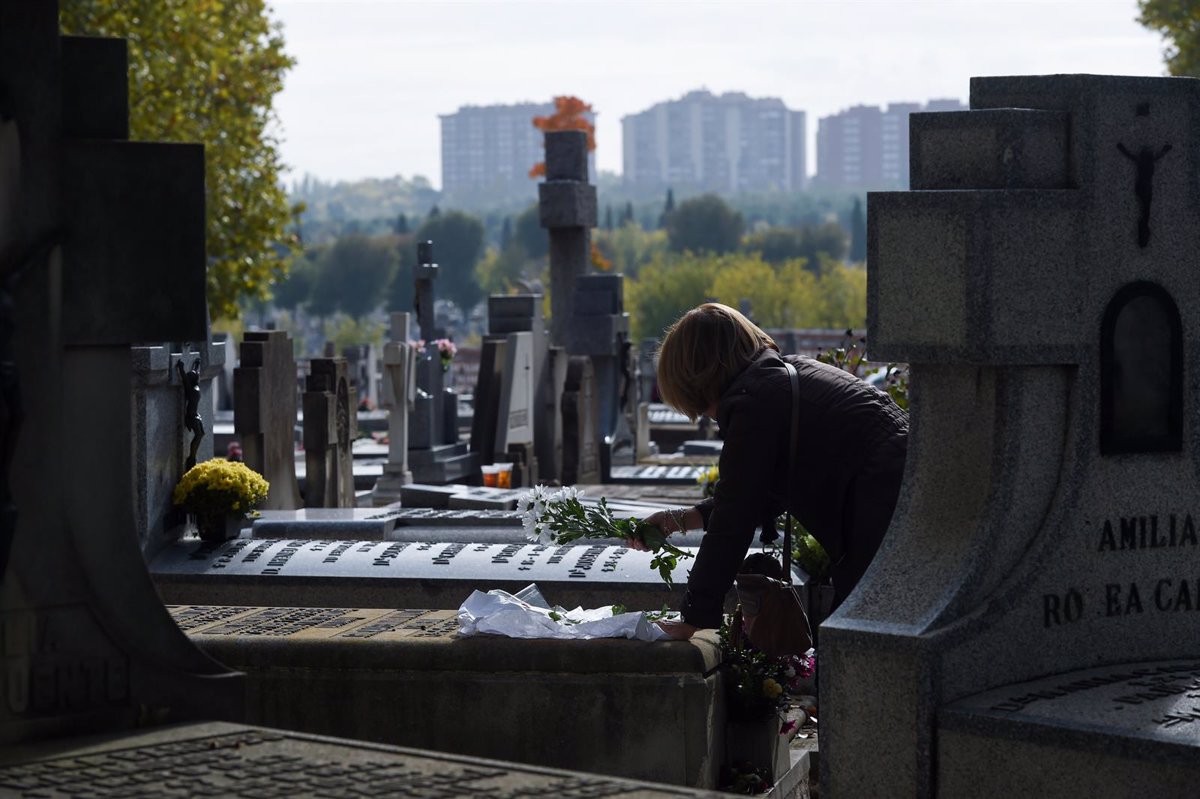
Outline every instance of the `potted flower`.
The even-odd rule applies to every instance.
[[[234,536],[228,534],[229,521],[239,522],[268,496],[269,484],[262,476],[242,463],[215,458],[198,464],[186,472],[174,489],[173,502],[194,516],[201,539],[205,541],[222,541]]]
[[[741,623],[738,613],[720,629],[722,657],[721,666],[725,688],[727,714],[726,735],[726,769],[741,778],[729,782],[737,792],[746,792],[747,785],[773,785],[789,767],[789,741],[795,725],[785,720],[790,692],[800,689],[813,672],[814,660],[811,652],[806,656],[770,657],[752,647],[743,637],[731,635],[731,625]]]

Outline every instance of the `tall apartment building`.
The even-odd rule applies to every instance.
[[[702,90],[694,91],[677,100],[658,103],[646,111],[622,117],[624,182],[649,190],[694,189],[726,193],[799,190],[805,186],[805,112],[789,110],[779,98],[751,98],[741,92],[718,95]]]
[[[817,172],[813,183],[821,188],[866,190],[909,189],[909,116],[914,112],[966,110],[966,106],[955,99],[930,100],[923,108],[919,103],[892,103],[884,109],[874,106],[855,106],[843,112],[819,119],[817,135]]]
[[[554,113],[554,105],[550,102],[484,106],[465,106],[451,114],[440,115],[441,131],[442,191],[450,202],[467,206],[476,205],[483,201],[528,198],[531,202],[537,199],[537,182],[528,176],[529,170],[544,158],[543,133],[531,125],[533,118]]]

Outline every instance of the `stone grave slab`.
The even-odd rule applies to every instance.
[[[383,743],[421,746],[442,751],[679,784],[712,787],[720,758],[719,735],[723,698],[715,668],[720,658],[716,633],[704,632],[692,642],[645,642],[611,639],[587,641],[516,640],[493,636],[459,637],[455,610],[211,606],[186,605],[169,608],[179,624],[202,650],[247,674],[248,722],[314,733],[355,736]]]
[[[678,586],[672,591],[649,566],[651,554],[611,545],[549,547],[525,543],[495,544],[239,538],[213,548],[185,541],[164,550],[149,566],[163,600],[178,603],[380,607],[402,605],[456,610],[473,590],[498,588],[514,592],[536,582],[549,601],[566,607],[622,604],[631,609],[658,610],[665,604],[673,608],[681,600],[687,565],[681,567]]]
[[[651,799],[662,797],[722,797],[715,792],[598,776],[334,738],[225,723],[187,724],[131,735],[15,747],[0,752],[0,788],[8,795],[60,799],[85,795],[97,799],[192,799],[199,796],[289,797],[370,795],[377,797],[426,796],[495,799],[547,796],[580,799],[605,796]]]
[[[1200,660],[1131,663],[1066,673],[992,690],[954,702],[939,711],[939,749],[946,754],[938,770],[939,789],[950,795],[989,797],[1036,795],[1044,797],[1108,796],[1183,796],[1193,794],[1200,775],[1200,761],[1195,754],[1200,742]],[[1009,744],[998,750],[992,739],[1001,735]],[[1113,751],[1114,732],[1121,734],[1121,747]]]
[[[637,484],[641,483],[652,484],[681,485],[688,484],[695,485],[699,476],[705,471],[706,467],[695,465],[683,465],[644,464],[629,466],[613,466],[610,473],[609,482],[621,484]]]
[[[249,538],[287,538],[328,540],[334,538],[368,541],[403,541],[421,543],[523,544],[528,542],[521,523],[521,514],[514,511],[494,511],[485,509],[455,510],[440,510],[416,508],[302,509],[298,511],[265,511],[250,524]],[[698,530],[672,536],[672,544],[683,547],[698,547],[703,533]],[[633,514],[644,516],[658,509],[629,504]],[[620,545],[619,539],[595,539],[595,544]],[[618,501],[611,506],[617,509],[623,507]]]
[[[399,515],[397,511],[384,508],[305,508],[294,511],[263,511],[251,524],[252,536],[261,538],[280,537],[305,538],[345,538],[386,539],[395,526]]]
[[[1036,704],[1020,718],[983,713],[970,697],[1029,694],[1021,685],[1043,679],[1073,684],[1079,670],[1200,658],[1200,626],[1186,620],[1195,604],[1200,449],[1196,341],[1200,334],[1200,228],[1193,210],[1200,205],[1200,80],[1061,75],[972,79],[970,111],[913,115],[913,192],[871,193],[868,205],[870,359],[910,363],[911,432],[904,486],[886,539],[858,588],[822,627],[822,794],[950,796],[990,762],[1000,785],[1021,783],[1028,795],[1055,795],[1111,777],[1116,780],[1094,795],[1122,795],[1120,773],[1134,759],[1140,785],[1173,785],[1178,747],[1200,760],[1195,740],[1150,746],[1134,707],[1100,733],[1092,722],[1110,706],[1103,691],[1089,690],[1035,720]],[[1067,712],[1075,701],[1091,704],[1089,714]],[[1023,723],[1030,738],[1011,735]]]

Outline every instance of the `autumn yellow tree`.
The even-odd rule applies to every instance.
[[[282,166],[272,128],[275,118],[272,102],[294,60],[286,54],[280,26],[270,18],[265,0],[60,0],[60,22],[64,34],[112,36],[129,41],[130,136],[136,139],[205,144],[209,313],[213,318],[237,318],[239,298],[268,299],[272,283],[285,277],[291,254],[298,243],[290,230],[293,213],[279,179]]]

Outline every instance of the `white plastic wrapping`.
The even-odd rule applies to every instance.
[[[474,591],[460,607],[457,614],[460,625],[459,635],[466,636],[484,633],[516,638],[567,639],[625,638],[648,641],[666,640],[670,637],[648,618],[645,612],[630,612],[613,615],[613,605],[587,610],[580,608],[568,611],[560,607],[549,607],[534,584],[515,595],[502,590]]]

